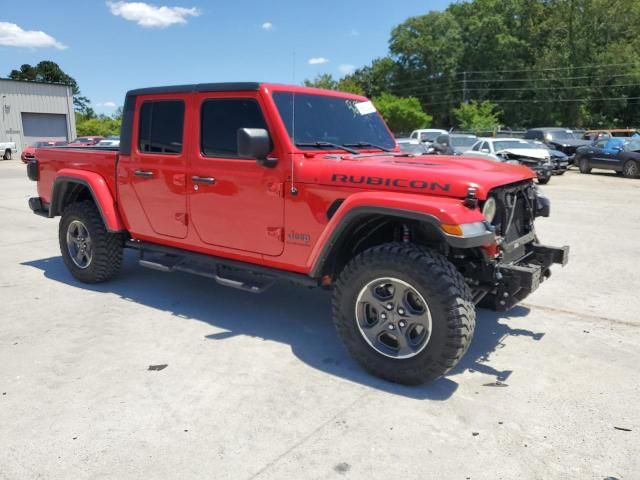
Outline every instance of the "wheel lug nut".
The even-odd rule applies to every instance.
[[[392,310],[393,309],[393,305],[392,303],[388,303],[386,306],[387,311],[388,310]]]
[[[386,320],[387,318],[387,317],[386,313],[381,313],[380,317],[382,318],[380,319]]]
[[[406,324],[404,323],[406,322],[401,321],[400,323],[399,321],[399,326],[402,328],[404,328]]]
[[[405,310],[403,308],[399,308],[398,311],[398,312],[400,315],[404,315],[405,314]]]
[[[394,328],[395,328],[393,324],[389,324],[388,327],[389,330],[394,330]]]

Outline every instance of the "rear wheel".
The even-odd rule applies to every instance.
[[[6,149],[4,153],[3,158],[5,160],[11,160],[12,156],[12,152],[11,149]]]
[[[637,162],[633,160],[629,160],[624,164],[622,173],[625,178],[637,178],[640,173],[640,169]]]
[[[98,210],[92,200],[69,204],[64,211],[59,226],[59,242],[64,263],[72,275],[77,279],[85,283],[99,283],[109,280],[118,274],[122,265],[123,243],[123,234],[108,232]]]
[[[457,364],[466,351],[471,341],[475,325],[475,310],[469,290],[462,276],[446,258],[439,254],[412,244],[390,243],[369,249],[356,256],[342,271],[335,286],[333,298],[333,317],[338,334],[352,356],[362,367],[378,377],[397,383],[414,385],[424,383],[443,375]]]
[[[580,173],[587,174],[589,174],[592,170],[587,159],[585,158],[581,158],[578,164]]]
[[[538,184],[544,185],[549,183],[551,176],[549,175],[550,176],[543,177],[539,177],[538,180]]]

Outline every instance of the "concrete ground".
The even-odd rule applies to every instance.
[[[571,245],[572,259],[521,306],[504,315],[480,310],[475,340],[461,364],[449,375],[428,386],[409,388],[389,384],[365,374],[346,354],[333,331],[327,293],[283,284],[261,297],[219,286],[202,277],[156,272],[138,267],[133,255],[128,256],[122,277],[105,285],[79,285],[64,269],[57,243],[57,222],[31,215],[26,203],[36,187],[25,178],[23,166],[15,161],[0,164],[0,479],[198,478],[217,479],[390,479],[640,479],[640,207],[640,180],[629,180],[606,174],[584,176],[573,171],[552,181],[544,190],[552,200],[552,218],[539,220],[539,235],[547,244]],[[160,371],[148,371],[149,365],[169,365]]]

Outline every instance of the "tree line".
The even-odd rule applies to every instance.
[[[516,128],[540,126],[595,127],[638,126],[640,120],[640,0],[473,0],[454,3],[444,10],[409,18],[391,31],[388,55],[338,80],[327,75],[305,82],[310,85],[335,83],[334,88],[360,93],[375,99],[383,94],[416,99],[423,111],[433,118],[433,124],[442,127],[483,125],[477,128],[485,128],[492,115],[500,124]]]

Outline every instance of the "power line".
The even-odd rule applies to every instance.
[[[573,70],[595,68],[606,68],[622,66],[635,67],[640,67],[640,63],[635,63],[624,62],[626,63],[604,64],[595,64],[579,66],[568,66],[560,67],[538,68],[517,69],[505,70],[468,70],[467,73],[470,74],[497,73],[513,73],[524,72],[547,71]],[[460,75],[464,72],[461,72],[456,75]]]

